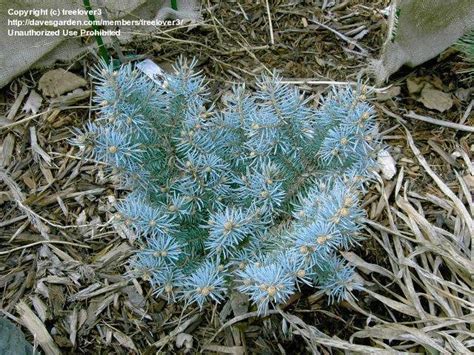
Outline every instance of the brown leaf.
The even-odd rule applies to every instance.
[[[411,77],[407,79],[407,88],[410,95],[412,95],[419,94],[422,90],[426,83],[423,79],[424,78]]]
[[[42,91],[43,95],[52,97],[56,97],[73,90],[83,86],[87,86],[87,81],[77,75],[60,68],[53,70],[47,72],[40,78],[38,87]]]
[[[448,94],[436,89],[433,89],[431,85],[426,85],[423,89],[419,101],[422,102],[425,107],[436,110],[442,112],[449,110],[453,105],[453,100],[450,94]]]

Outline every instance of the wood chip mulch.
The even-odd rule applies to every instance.
[[[77,149],[69,144],[72,128],[80,128],[95,115],[90,111],[93,89],[88,73],[96,59],[90,55],[65,68],[86,79],[89,85],[76,97],[44,101],[37,113],[23,112],[25,101],[45,71],[33,70],[17,79],[0,91],[0,313],[20,326],[34,347],[47,354],[72,353],[221,353],[234,354],[257,353],[325,353],[342,351],[366,353],[407,352],[471,353],[474,349],[473,241],[474,142],[472,134],[473,89],[455,70],[464,64],[455,51],[416,69],[404,69],[390,80],[391,88],[380,91],[372,98],[387,148],[396,163],[396,173],[391,179],[375,179],[363,201],[368,214],[365,239],[361,246],[343,254],[355,267],[364,288],[352,300],[328,307],[326,297],[315,289],[304,289],[285,306],[260,319],[245,300],[236,296],[222,305],[210,305],[203,310],[192,308],[185,309],[153,297],[146,281],[125,279],[126,262],[135,247],[113,224],[114,202],[127,192],[116,188],[113,178],[104,166],[80,156]],[[382,11],[389,1],[318,1],[319,6],[307,1],[252,1],[227,2],[208,0],[203,2],[204,24],[162,29],[153,35],[145,34],[122,49],[124,53],[148,56],[166,69],[179,55],[196,56],[214,94],[223,94],[236,82],[247,81],[251,87],[260,73],[278,69],[284,78],[301,86],[315,101],[335,83],[357,81],[370,59],[378,56],[386,25]],[[452,95],[453,107],[444,113],[428,110],[408,88],[407,80],[420,77]]]

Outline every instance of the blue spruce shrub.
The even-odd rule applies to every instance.
[[[218,110],[202,76],[194,71],[195,63],[179,60],[174,68],[175,72],[165,76],[162,85],[155,84],[131,65],[126,65],[115,71],[104,63],[92,74],[97,84],[95,100],[98,106],[98,118],[75,137],[75,143],[93,154],[94,158],[109,165],[125,187],[132,191],[116,206],[121,222],[136,233],[140,247],[130,262],[130,275],[149,281],[156,296],[201,306],[207,301],[219,302],[235,289],[249,296],[263,315],[273,305],[285,302],[303,284],[317,286],[326,292],[330,301],[344,299],[357,285],[353,278],[353,271],[338,255],[338,250],[350,248],[359,238],[364,212],[359,205],[359,198],[374,167],[379,144],[373,109],[366,101],[364,87],[334,89],[317,110],[311,107],[297,88],[284,84],[279,75],[263,76],[257,81],[257,91],[252,94],[242,85],[236,85]]]

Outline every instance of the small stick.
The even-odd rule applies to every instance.
[[[285,84],[296,85],[324,85],[343,86],[347,85],[356,86],[360,84],[360,83],[353,81],[330,81],[332,80],[325,81],[321,81],[310,79],[299,79],[301,80],[293,79],[284,79],[280,81]],[[392,85],[380,88],[372,87],[374,86],[364,85],[370,90],[376,92],[383,92],[390,88]]]
[[[462,124],[464,123],[469,116],[473,108],[474,104],[474,100],[471,100],[471,101],[462,118],[461,123]]]
[[[39,113],[33,115],[22,119],[18,121],[13,122],[2,126],[0,126],[0,131],[1,129],[5,129],[12,128],[13,127],[29,121],[34,118],[38,117],[51,111],[49,108],[47,111]]]
[[[242,12],[243,15],[246,21],[249,21],[249,18],[245,11],[240,3],[241,2],[237,2],[237,4]]]
[[[361,52],[359,53],[355,52],[358,54],[367,55],[367,50],[357,43],[356,41],[349,37],[326,25],[319,22],[313,19],[312,18],[311,22],[316,24],[332,32],[348,43],[358,48]]]
[[[349,5],[350,1],[351,0],[347,0],[338,5],[333,7],[333,8],[330,10],[334,12],[335,11],[342,10],[344,9]]]
[[[37,245],[46,244],[62,244],[74,246],[82,248],[90,249],[92,247],[85,245],[67,241],[57,240],[43,240],[35,242],[29,244],[13,248],[8,250],[2,251],[0,251],[0,255],[4,255],[7,254],[24,249],[26,249]]]
[[[390,117],[394,118],[398,121],[404,124],[405,124],[408,122],[399,115],[394,113],[389,110],[384,106],[378,103],[374,103],[374,106],[380,109],[387,115]]]
[[[275,43],[274,39],[273,28],[271,14],[270,9],[269,2],[270,1],[266,0],[266,5],[268,17],[269,22],[269,26],[270,36],[271,44],[274,45]]]
[[[24,83],[19,94],[11,108],[10,111],[7,116],[7,120],[13,120],[15,116],[18,111],[23,100],[28,92],[28,88]]]
[[[418,115],[412,111],[408,112],[410,113],[404,115],[404,117],[412,118],[433,124],[446,127],[457,130],[460,130],[468,132],[474,132],[474,127],[460,124],[441,120],[432,118],[427,116]]]

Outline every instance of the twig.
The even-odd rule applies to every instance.
[[[455,159],[450,155],[445,152],[434,140],[430,138],[427,142],[430,147],[443,159],[449,164],[459,169],[459,165]]]
[[[21,201],[17,201],[18,205],[22,209],[28,214],[49,225],[56,228],[65,230],[68,229],[75,229],[80,228],[95,227],[102,228],[108,226],[112,220],[112,219],[103,224],[87,224],[67,225],[63,225],[57,224],[48,220],[48,219],[38,214],[31,209],[27,206],[24,205]],[[73,193],[73,195],[80,196],[78,193]]]
[[[404,124],[405,124],[408,122],[399,115],[394,113],[389,110],[384,106],[378,103],[374,103],[374,107],[375,106],[380,109],[387,115],[390,117],[394,118],[398,121]]]
[[[474,104],[474,100],[471,100],[471,101],[462,117],[461,123],[464,123],[469,116],[473,108]]]
[[[240,3],[241,2],[237,2],[237,4],[242,12],[243,15],[246,21],[249,21],[249,18],[245,11]]]
[[[34,118],[41,116],[41,115],[49,113],[52,110],[48,109],[47,111],[36,114],[22,119],[18,121],[12,122],[11,124],[3,125],[5,126],[0,126],[0,129],[5,129],[13,127],[29,121]]]
[[[0,228],[4,227],[22,220],[28,217],[25,215],[20,215],[20,216],[13,218],[9,220],[0,222]]]
[[[347,0],[341,3],[342,4],[337,5],[332,8],[331,9],[332,13],[333,12],[345,9],[348,6],[350,2],[350,0]]]
[[[330,81],[332,80],[325,81],[321,81],[309,79],[302,79],[298,80],[292,79],[284,79],[280,81],[285,84],[296,85],[326,85],[343,86],[347,85],[356,86],[361,84],[354,81]],[[368,90],[376,92],[381,92],[385,91],[393,85],[385,86],[387,87],[378,88],[371,86],[365,85]]]
[[[310,20],[310,21],[332,32],[348,43],[358,48],[361,52],[357,54],[359,54],[365,56],[367,56],[367,50],[357,43],[357,42],[343,34],[332,28],[313,19]]]
[[[408,112],[410,113],[404,115],[404,117],[412,118],[433,124],[450,128],[452,129],[465,131],[470,132],[474,132],[474,127],[460,124],[441,120],[432,118],[427,116],[418,115],[412,111]]]
[[[270,40],[272,45],[274,45],[275,44],[274,37],[272,21],[270,9],[269,2],[270,1],[266,0],[266,6],[268,18],[269,24]]]
[[[63,244],[84,248],[91,249],[91,247],[86,245],[81,244],[72,242],[57,240],[43,240],[41,241],[33,242],[33,243],[18,247],[10,249],[11,250],[0,251],[0,255],[3,255],[11,253],[20,250],[25,249],[36,246],[36,245],[45,244]]]

